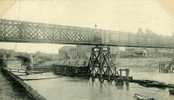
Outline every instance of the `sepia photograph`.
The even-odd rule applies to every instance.
[[[174,0],[0,0],[0,100],[174,100]]]

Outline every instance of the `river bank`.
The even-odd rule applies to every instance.
[[[0,72],[0,100],[31,100],[25,93],[22,88],[18,87],[18,86],[9,80],[8,80],[6,76],[3,75],[1,71]]]

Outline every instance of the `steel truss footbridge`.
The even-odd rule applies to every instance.
[[[103,74],[105,75],[112,76],[113,74],[117,74],[114,68],[114,63],[113,65],[110,59],[111,59],[109,46],[116,46],[131,47],[135,47],[156,48],[174,48],[174,38],[170,36],[163,36],[152,34],[147,35],[149,36],[142,34],[132,34],[115,31],[106,30],[89,28],[72,26],[58,25],[39,23],[23,21],[12,20],[0,19],[0,41],[3,42],[19,42],[40,43],[50,43],[63,44],[84,45],[92,45],[96,47],[93,47],[91,52],[91,56],[89,60],[89,65],[90,71],[92,75],[96,74],[96,73],[100,75],[100,78]]]

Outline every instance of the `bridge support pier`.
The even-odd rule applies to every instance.
[[[118,73],[116,67],[112,62],[110,51],[110,48],[108,47],[100,46],[96,46],[94,47],[93,47],[91,51],[91,55],[89,61],[88,66],[90,69],[90,73],[92,78],[99,78],[100,82],[104,82],[104,80],[108,80],[109,81],[114,80],[115,76],[118,76]]]

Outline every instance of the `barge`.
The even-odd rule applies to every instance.
[[[90,72],[89,67],[85,66],[74,66],[62,65],[58,65],[54,64],[53,66],[53,70],[55,74],[67,76],[76,77],[90,77]]]

